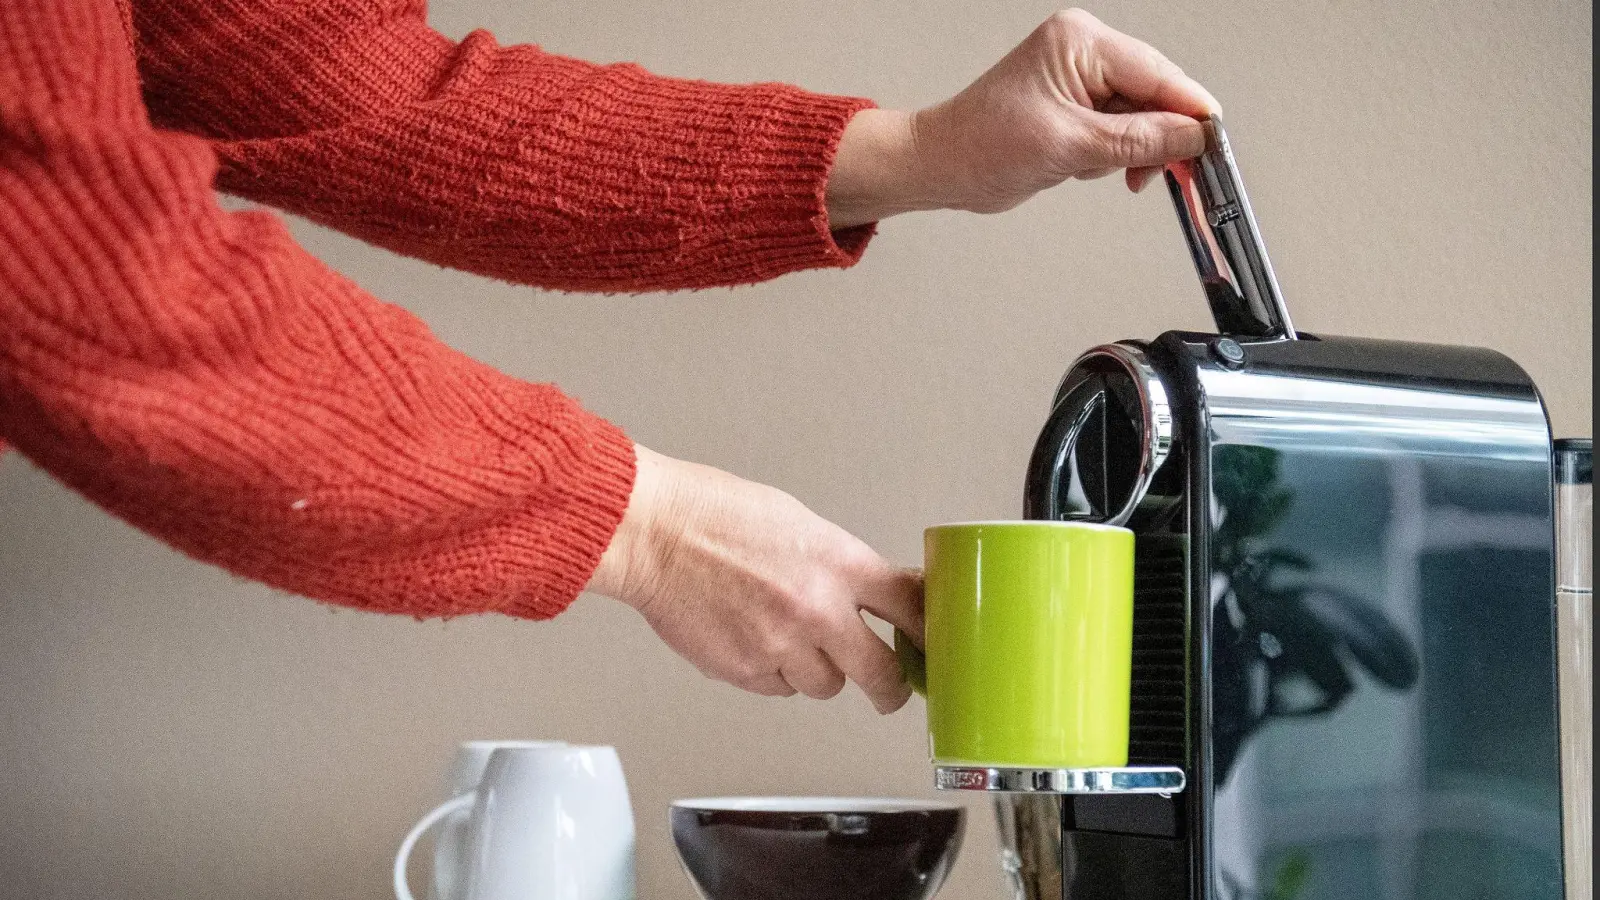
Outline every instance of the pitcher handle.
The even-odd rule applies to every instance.
[[[407,874],[407,865],[414,846],[425,832],[450,815],[470,806],[476,800],[476,792],[467,792],[441,804],[423,817],[409,832],[400,845],[394,864],[394,889],[397,900],[415,900],[408,886]]]

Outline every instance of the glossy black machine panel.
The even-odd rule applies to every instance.
[[[1065,796],[1061,804],[1061,895],[1068,900],[1464,900],[1470,898],[1558,899],[1563,893],[1556,687],[1551,437],[1544,409],[1529,377],[1510,360],[1486,350],[1303,335],[1290,327],[1269,266],[1228,245],[1228,234],[1260,249],[1244,196],[1219,196],[1214,177],[1209,194],[1171,185],[1223,336],[1179,333],[1092,350],[1067,374],[1030,465],[1025,503],[1028,517],[1118,522],[1137,532],[1132,763],[1182,765],[1188,788],[1172,796]],[[1248,231],[1229,231],[1231,203]]]

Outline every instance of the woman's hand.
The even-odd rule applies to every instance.
[[[1139,191],[1162,164],[1199,155],[1206,139],[1199,119],[1221,110],[1209,93],[1149,45],[1109,28],[1087,12],[1075,9],[1053,15],[1007,56],[953,99],[915,113],[868,109],[857,114],[843,133],[826,194],[831,227],[839,229],[918,209],[953,208],[985,213],[1004,211],[1069,178],[1092,179],[1126,168],[1129,188]]]
[[[798,692],[821,700],[838,695],[847,678],[861,687],[881,714],[898,710],[910,696],[891,648],[866,625],[861,612],[869,612],[922,639],[922,585],[918,573],[890,565],[862,542],[818,516],[787,494],[713,469],[664,457],[640,446],[636,481],[624,519],[588,588],[634,605],[667,644],[708,676],[763,695],[790,696]]]

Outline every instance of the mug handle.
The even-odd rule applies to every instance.
[[[900,669],[902,677],[915,693],[923,697],[927,697],[926,664],[926,656],[924,651],[916,647],[911,638],[897,627],[894,631],[894,649]]]
[[[438,806],[423,817],[404,838],[397,853],[394,865],[394,889],[397,900],[414,900],[407,881],[407,865],[414,846],[425,832],[448,816],[471,805],[476,800],[476,791],[462,794]]]

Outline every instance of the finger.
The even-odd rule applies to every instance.
[[[1221,111],[1220,105],[1207,90],[1149,44],[1101,24],[1092,30],[1093,47],[1105,93],[1122,96],[1143,109],[1160,110],[1201,118]]]
[[[1093,136],[1083,155],[1083,160],[1090,168],[1107,167],[1121,168],[1155,166],[1198,156],[1206,149],[1205,125],[1193,118],[1175,113],[1157,112],[1110,115],[1082,109],[1078,114],[1087,117]]]
[[[1107,176],[1118,170],[1114,168],[1096,168],[1077,172],[1072,176],[1074,179],[1084,181],[1096,180]]]
[[[797,692],[796,688],[792,686],[779,673],[768,673],[763,675],[732,681],[735,686],[745,691],[763,696],[776,697],[793,697]]]
[[[853,616],[854,622],[841,629],[830,645],[824,649],[837,667],[866,694],[881,715],[896,711],[908,701],[912,691],[901,676],[894,652],[857,616]]]
[[[781,670],[782,677],[789,685],[808,697],[819,700],[828,700],[838,695],[846,683],[845,675],[819,650],[813,649],[799,657],[785,662]]]
[[[923,579],[921,570],[897,568],[884,564],[873,573],[856,600],[859,606],[904,632],[921,649],[924,631]]]

